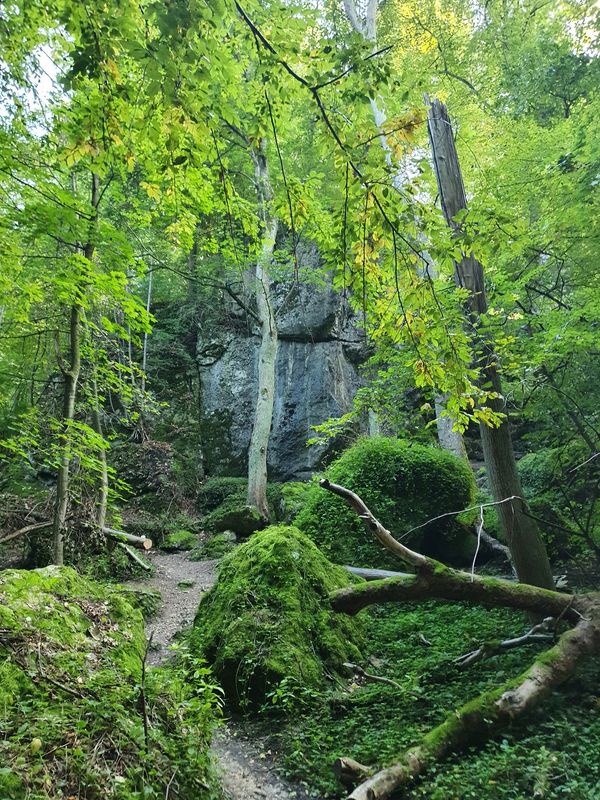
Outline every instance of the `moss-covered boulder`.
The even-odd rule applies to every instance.
[[[361,635],[361,620],[334,614],[331,610],[328,597],[331,592],[350,583],[350,577],[344,569],[330,563],[310,540],[294,527],[272,526],[258,533],[223,560],[216,586],[202,599],[191,635],[191,650],[207,658],[220,682],[231,705],[245,710],[263,703],[267,695],[282,684],[314,689],[321,687],[329,676],[340,672],[343,662],[358,660]]]
[[[199,493],[198,507],[204,515],[203,522],[205,530],[212,532],[220,532],[231,530],[240,537],[247,537],[256,531],[265,528],[265,523],[258,511],[247,504],[247,480],[243,478],[230,478],[213,478],[206,481]],[[279,520],[282,498],[280,484],[272,483],[267,486],[267,496],[271,517],[273,523]]]
[[[142,694],[142,666],[146,644],[141,611],[133,607],[119,590],[103,588],[68,568],[49,567],[32,571],[8,570],[0,573],[0,798],[4,800],[62,800],[69,797],[114,800],[142,800],[149,797],[164,797],[168,787],[172,800],[193,797],[207,800],[217,795],[209,787],[211,780],[208,752],[212,706],[208,696],[200,702],[190,695],[183,679],[173,670],[147,669],[144,694],[148,728],[145,736]]]
[[[378,519],[397,537],[410,546],[446,561],[460,563],[468,559],[474,541],[470,531],[453,517],[446,517],[406,535],[409,530],[447,512],[458,511],[470,505],[475,492],[475,484],[469,465],[448,453],[433,447],[418,445],[392,438],[375,437],[362,439],[341,455],[326,472],[327,478],[358,493]],[[342,500],[314,484],[304,508],[295,519],[295,524],[315,542],[328,558],[338,563],[377,568],[385,566],[399,569],[399,562],[370,536],[356,514]]]
[[[190,531],[183,529],[178,529],[166,535],[162,544],[162,548],[168,552],[187,551],[191,550],[196,546],[198,539],[196,535]]]

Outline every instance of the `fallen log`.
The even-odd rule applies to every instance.
[[[150,571],[152,570],[152,566],[146,562],[131,548],[123,542],[118,542],[117,546],[123,549],[131,560],[132,560],[145,570]]]
[[[481,695],[448,715],[444,721],[398,758],[395,764],[373,772],[352,791],[347,800],[385,800],[419,776],[436,762],[457,751],[479,742],[502,729],[538,705],[557,687],[569,679],[583,659],[600,653],[600,592],[578,595],[568,595],[556,591],[494,578],[483,577],[449,568],[442,563],[411,550],[393,537],[373,515],[358,495],[341,486],[322,480],[320,486],[344,499],[355,511],[378,541],[416,571],[414,575],[387,578],[342,589],[330,595],[335,611],[352,614],[373,603],[394,601],[409,602],[432,598],[476,604],[486,607],[508,607],[553,617],[556,627],[561,620],[574,626],[562,634],[555,645],[538,656],[528,670],[517,678]],[[539,641],[541,626],[535,626],[527,634],[502,644],[508,649],[528,640]],[[479,657],[479,651],[465,655],[467,661]],[[551,626],[550,620],[545,619],[545,627]]]
[[[377,569],[354,567],[349,565],[345,565],[344,568],[350,573],[368,581],[391,577],[407,577],[409,573],[398,572],[389,570]]]
[[[150,538],[137,536],[123,531],[107,527],[103,527],[102,532],[108,537],[122,543],[130,544],[144,550],[150,550],[153,546],[153,542]]]
[[[370,772],[369,768],[350,758],[343,757],[335,760],[333,767],[334,774],[336,778],[341,784],[347,788],[351,788],[364,779],[369,776]]]

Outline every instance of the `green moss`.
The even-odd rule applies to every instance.
[[[212,711],[210,703],[202,705],[186,695],[185,684],[177,673],[148,669],[145,689],[150,724],[147,752],[144,741],[144,723],[140,708],[140,688],[143,659],[146,645],[142,614],[118,588],[101,587],[68,568],[51,567],[30,571],[10,570],[0,573],[0,796],[5,800],[62,800],[68,796],[128,800],[163,796],[172,774],[177,771],[178,787],[174,797],[214,798],[212,789],[199,790],[199,782],[211,784],[208,751]]]
[[[241,496],[245,496],[247,488],[247,482],[246,478],[226,477],[210,478],[201,487],[198,494],[198,507],[200,512],[205,514],[217,508],[227,498],[232,495]]]
[[[206,541],[196,550],[190,556],[192,560],[215,559],[221,558],[236,548],[235,534],[229,530],[213,536]]]
[[[381,522],[396,536],[407,544],[442,560],[461,563],[468,559],[473,543],[471,533],[453,517],[446,517],[406,535],[409,530],[446,512],[457,511],[470,505],[474,491],[474,480],[468,464],[437,448],[410,444],[401,440],[379,437],[361,440],[341,456],[326,472],[326,477],[358,493]],[[341,499],[313,484],[304,509],[296,517],[295,524],[315,541],[328,557],[337,562],[366,567],[398,567],[398,559],[385,551],[368,533],[354,511]]]
[[[257,512],[249,507],[247,503],[247,480],[243,478],[213,478],[206,481],[199,493],[199,508],[204,515],[203,520],[203,526],[206,531],[221,532],[229,529],[242,536],[247,536],[264,526]],[[267,488],[267,496],[272,523],[279,521],[282,504],[281,484],[270,483]]]
[[[239,536],[246,537],[265,527],[265,522],[256,508],[247,505],[245,498],[242,502],[237,496],[230,496],[216,509],[207,516],[205,520],[207,528],[220,532],[231,530]]]
[[[303,509],[312,491],[312,484],[309,482],[288,482],[281,485],[282,503],[282,515],[286,523],[290,523],[294,521],[296,517]]]
[[[359,656],[361,623],[357,619],[333,614],[327,598],[331,592],[350,583],[348,573],[328,561],[310,540],[293,527],[273,526],[255,535],[223,561],[217,585],[202,599],[191,636],[191,649],[205,655],[212,664],[230,703],[243,709],[262,703],[269,692],[277,688],[285,680],[306,687],[318,688],[326,683],[328,675],[337,673],[344,661],[355,661]]]
[[[118,590],[132,606],[140,610],[145,620],[148,620],[155,616],[161,606],[162,598],[159,590],[146,587],[143,588],[139,587],[133,588],[129,587],[116,587]]]
[[[169,551],[185,551],[192,550],[197,543],[197,536],[193,533],[184,529],[180,529],[168,534],[165,538],[162,545],[162,549]]]

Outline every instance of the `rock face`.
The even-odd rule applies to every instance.
[[[297,284],[281,283],[272,287],[277,316],[279,336],[274,412],[269,449],[269,478],[275,480],[304,479],[318,468],[324,457],[335,445],[306,447],[306,442],[314,433],[310,427],[349,412],[354,395],[360,384],[358,366],[363,358],[363,348],[349,306],[331,288],[302,283]],[[199,341],[199,353],[211,352],[209,360],[199,355],[202,388],[203,438],[204,459],[209,474],[244,474],[256,400],[259,338],[257,329],[238,317],[235,326],[228,324],[219,338]]]

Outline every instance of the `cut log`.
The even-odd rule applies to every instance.
[[[142,537],[127,533],[123,531],[106,527],[102,527],[102,532],[110,538],[123,543],[127,543],[144,550],[150,550],[153,545],[153,541],[146,537]]]
[[[345,565],[345,569],[349,572],[368,581],[377,580],[394,577],[409,577],[409,573],[398,572],[394,571],[379,569],[362,568]]]
[[[143,560],[133,549],[123,542],[118,542],[117,545],[124,550],[131,560],[132,560],[145,570],[150,571],[152,570],[152,566]]]

